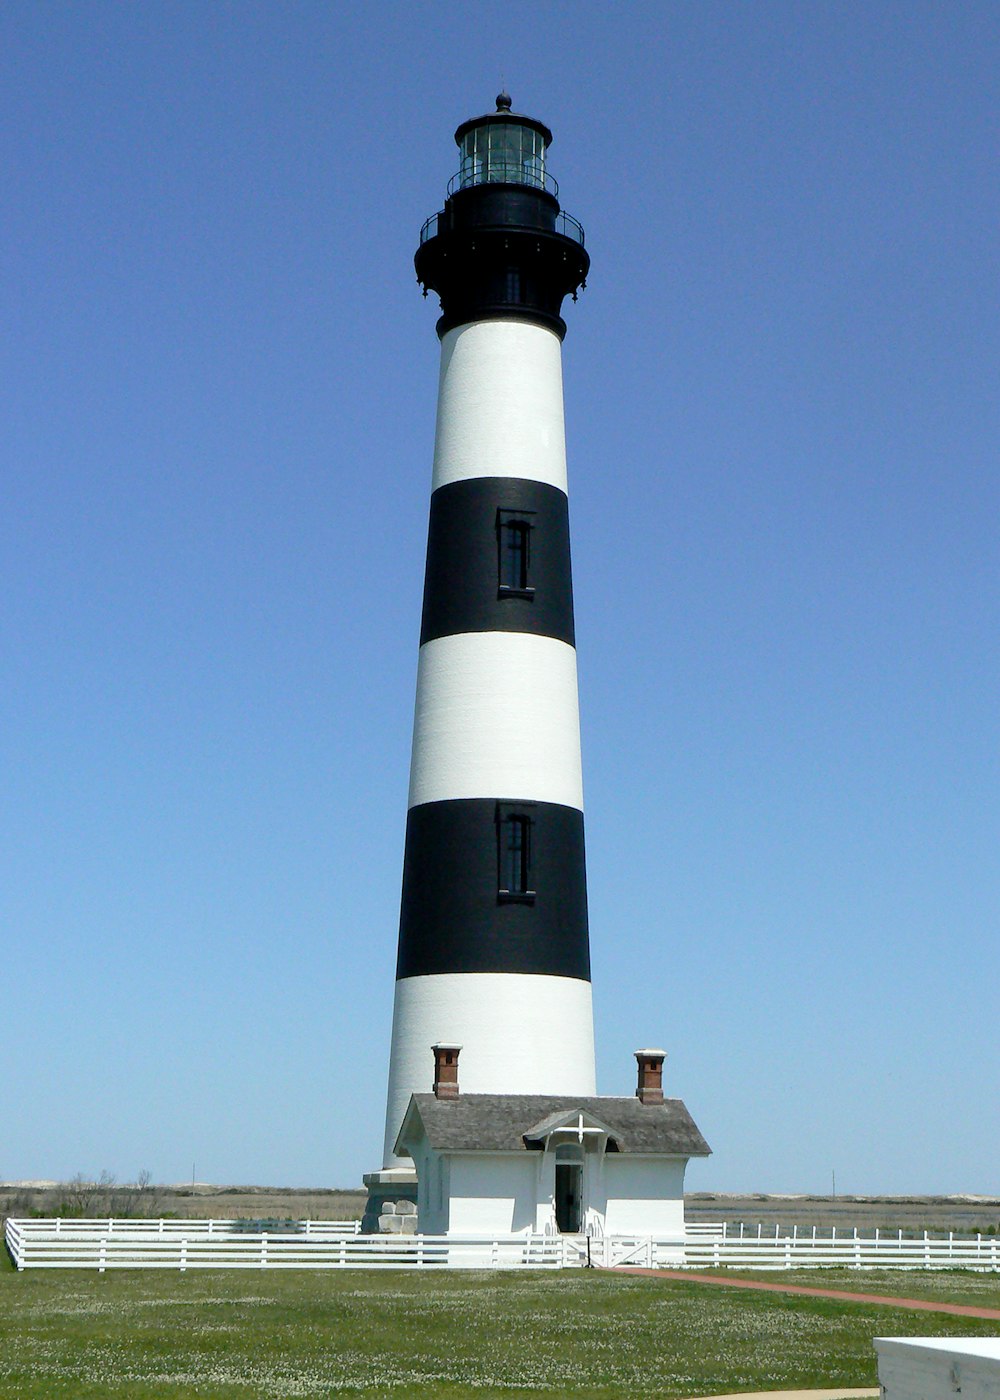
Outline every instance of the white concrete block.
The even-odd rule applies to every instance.
[[[883,1400],[1000,1400],[1000,1338],[874,1338]]]

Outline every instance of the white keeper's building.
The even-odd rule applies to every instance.
[[[661,1087],[663,1051],[638,1051],[639,1085],[635,1097],[461,1094],[457,1076],[458,1046],[436,1046],[434,1092],[413,1094],[395,1145],[397,1155],[412,1158],[419,1183],[417,1230],[430,1234],[464,1234],[521,1232],[668,1236],[680,1239],[684,1228],[684,1173],[689,1158],[708,1155],[708,1146],[681,1100],[664,1099]]]

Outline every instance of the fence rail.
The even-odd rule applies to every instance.
[[[308,1233],[304,1227],[297,1233],[284,1230],[248,1233],[237,1230],[175,1229],[193,1222],[163,1222],[169,1227],[160,1233],[158,1221],[147,1222],[103,1221],[63,1221],[58,1232],[51,1221],[9,1219],[6,1226],[6,1243],[17,1268],[83,1268],[87,1269],[154,1268],[181,1270],[224,1268],[235,1269],[422,1268],[501,1268],[506,1267],[563,1268],[571,1261],[572,1243],[569,1237],[521,1234],[485,1236],[361,1235],[353,1231],[330,1232],[327,1222],[312,1222]],[[212,1222],[216,1227],[240,1222]]]
[[[712,1235],[700,1224],[680,1237],[527,1234],[459,1236],[360,1235],[357,1222],[268,1222],[267,1229],[253,1229],[262,1222],[231,1221],[7,1219],[6,1244],[17,1268],[168,1269],[492,1268],[636,1267],[732,1268],[748,1270],[838,1267],[894,1269],[964,1269],[1000,1272],[1000,1243],[996,1237],[917,1237],[801,1232],[760,1236],[717,1228]]]
[[[263,1234],[275,1237],[293,1236],[305,1239],[336,1239],[360,1235],[361,1220],[340,1221],[265,1219],[199,1219],[155,1218],[151,1219],[108,1217],[86,1218],[52,1218],[21,1219],[14,1222],[30,1234],[54,1234],[61,1238],[88,1237],[98,1234],[136,1237],[185,1236],[189,1238],[259,1236]]]

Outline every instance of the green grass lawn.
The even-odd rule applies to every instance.
[[[998,1324],[874,1306],[756,1293],[592,1271],[428,1274],[359,1272],[227,1273],[28,1271],[19,1275],[0,1267],[0,1396],[19,1400],[103,1397],[224,1397],[391,1396],[450,1397],[469,1396],[678,1397],[797,1387],[856,1387],[876,1384],[875,1335],[996,1335]],[[998,1300],[997,1280],[968,1275],[874,1274],[830,1270],[819,1274],[763,1275],[767,1280],[934,1297],[989,1304]]]
[[[1000,1275],[993,1273],[975,1273],[963,1270],[941,1271],[859,1270],[839,1269],[800,1269],[789,1271],[749,1271],[726,1269],[697,1271],[722,1278],[739,1278],[765,1282],[785,1282],[793,1286],[840,1289],[849,1292],[963,1304],[1000,1310]],[[995,1324],[994,1335],[1000,1330],[1000,1324]]]

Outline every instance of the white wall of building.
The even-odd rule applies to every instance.
[[[437,1235],[448,1233],[450,1218],[450,1181],[451,1157],[430,1150],[424,1139],[420,1146],[413,1149],[413,1162],[418,1178],[418,1229],[421,1233]]]
[[[607,1154],[603,1161],[604,1234],[673,1234],[682,1232],[684,1223],[683,1188],[686,1159],[665,1157],[645,1157],[629,1154]]]
[[[513,1151],[505,1153],[434,1152],[422,1141],[412,1144],[419,1183],[419,1228],[421,1232],[467,1234],[553,1231],[555,1227],[554,1189],[556,1156],[553,1151]],[[687,1159],[587,1151],[583,1153],[582,1230],[591,1228],[604,1235],[682,1236],[684,1225],[683,1184]]]
[[[451,1233],[516,1232],[534,1228],[537,1173],[534,1153],[483,1154],[453,1154],[450,1159],[450,1175],[451,1191],[449,1229]]]
[[[447,332],[442,341],[433,481],[433,488],[458,480],[488,476],[515,477],[546,482],[565,491],[567,486],[561,354],[561,341],[553,331],[516,320],[477,321]]]

